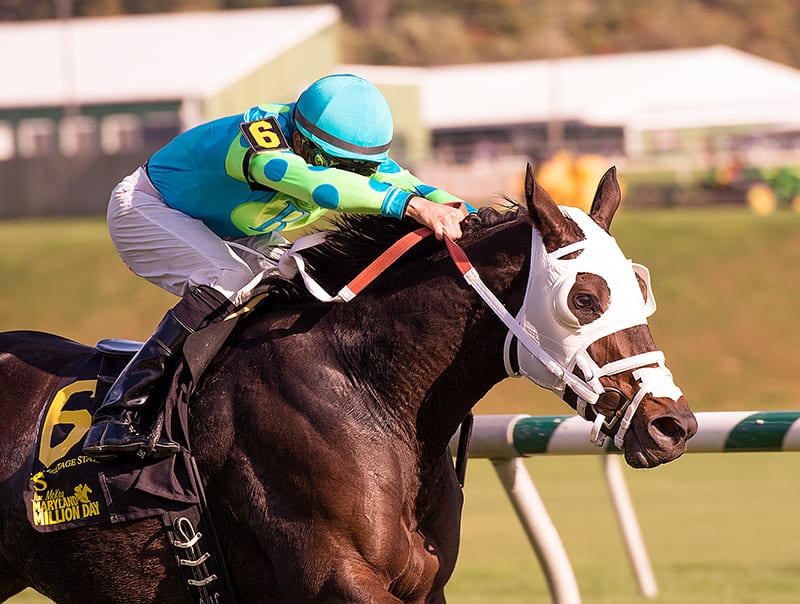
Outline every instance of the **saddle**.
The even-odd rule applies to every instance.
[[[171,380],[165,379],[160,393],[166,401],[151,422],[155,438],[163,431],[183,447],[179,454],[162,459],[119,458],[102,462],[82,452],[83,438],[89,428],[93,413],[118,375],[142,344],[131,340],[105,339],[97,343],[93,353],[63,370],[61,378],[51,392],[40,416],[37,445],[30,460],[30,479],[23,494],[30,524],[36,531],[46,533],[148,518],[159,518],[187,588],[187,600],[198,604],[235,602],[231,588],[188,437],[188,397],[200,375],[223,344],[236,322],[236,317],[195,333],[186,341],[184,358],[178,363]]]

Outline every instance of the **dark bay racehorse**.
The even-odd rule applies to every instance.
[[[238,602],[444,602],[443,589],[457,562],[462,498],[447,443],[471,407],[507,374],[507,365],[553,390],[573,404],[605,434],[618,436],[629,465],[648,468],[681,456],[697,425],[665,368],[644,321],[648,284],[636,278],[629,262],[610,277],[589,268],[593,254],[594,224],[607,231],[621,197],[613,168],[601,181],[591,211],[591,225],[559,206],[535,183],[529,166],[526,182],[527,210],[484,211],[465,219],[462,245],[489,290],[524,323],[529,334],[570,374],[557,379],[558,367],[542,374],[542,354],[506,341],[508,329],[459,274],[439,241],[426,240],[348,304],[321,304],[287,286],[242,320],[197,386],[189,407],[192,444]],[[46,333],[12,332],[0,335],[0,601],[30,586],[60,603],[183,602],[186,595],[156,519],[42,534],[31,529],[19,494],[30,477],[26,462],[34,445],[36,420],[63,367],[93,350]],[[308,258],[322,276],[359,269],[413,225],[363,217],[346,221],[349,230],[334,235]],[[536,332],[539,313],[549,314],[556,333]],[[622,326],[596,329],[606,313]],[[541,277],[528,274],[544,262],[548,271]],[[579,360],[572,367],[563,350]],[[601,252],[600,265],[612,260]]]

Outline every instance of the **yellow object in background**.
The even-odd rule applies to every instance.
[[[759,216],[766,216],[771,214],[777,209],[777,200],[774,192],[771,187],[763,183],[757,183],[748,189],[746,196],[746,201],[748,206],[753,213]]]
[[[595,154],[587,154],[576,156],[567,151],[558,151],[538,168],[537,178],[542,187],[549,192],[555,201],[560,204],[579,208],[588,213],[590,209],[599,182],[603,175],[611,166],[610,162],[604,156]]]
[[[573,205],[575,197],[575,180],[573,176],[573,155],[567,151],[558,151],[540,166],[536,176],[539,183],[553,198],[559,205]]]
[[[607,159],[601,155],[593,154],[585,154],[577,157],[574,162],[573,167],[573,173],[575,181],[575,196],[571,204],[582,209],[587,213],[590,211],[592,202],[600,180],[606,171],[611,167]]]

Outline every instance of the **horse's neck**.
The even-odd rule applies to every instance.
[[[495,384],[506,376],[501,352],[506,331],[491,310],[461,278],[448,257],[420,260],[392,276],[380,279],[349,303],[286,309],[255,316],[238,334],[239,341],[264,342],[257,348],[267,356],[266,368],[278,362],[281,369],[259,369],[259,365],[252,366],[253,351],[231,350],[231,360],[221,362],[219,371],[225,371],[227,361],[243,371],[268,396],[283,397],[298,409],[307,404],[309,415],[333,403],[342,421],[393,437],[385,442],[407,443],[416,450],[441,450],[469,410]],[[467,249],[487,286],[514,312],[520,307],[527,277],[526,261],[530,247],[529,228],[511,228],[502,230],[502,248],[498,253],[497,237],[480,240]]]
[[[505,376],[502,360],[503,333],[498,328],[497,319],[479,298],[459,281],[448,277],[399,290],[383,296],[364,297],[358,311],[345,313],[347,326],[342,332],[349,335],[340,339],[342,355],[359,374],[374,394],[367,403],[376,407],[371,411],[407,441],[437,448],[446,443],[468,411],[490,388]],[[362,338],[352,338],[352,330],[360,330]]]

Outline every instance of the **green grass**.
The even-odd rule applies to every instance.
[[[129,272],[114,251],[103,222],[98,218],[63,221],[0,221],[0,330],[33,329],[48,331],[90,344],[103,337],[145,338],[154,327],[167,307],[175,302],[173,297]]]
[[[695,454],[653,471],[624,470],[659,586],[659,604],[787,603],[800,601],[800,527],[795,519],[800,499],[800,485],[796,479],[800,457],[798,453],[763,454]],[[586,604],[623,604],[649,601],[638,592],[614,516],[599,460],[591,457],[560,457],[531,458],[525,462],[562,538]],[[494,602],[509,604],[547,600],[547,586],[533,553],[488,461],[473,459],[468,470],[461,556],[455,575],[447,591],[453,603]]]
[[[800,216],[783,212],[761,219],[741,210],[623,211],[614,224],[614,234],[629,257],[650,267],[659,310],[651,319],[652,333],[692,406],[696,411],[800,409],[799,363],[793,345],[800,340],[800,323],[794,315],[800,286]],[[799,454],[697,454],[652,471],[625,470],[660,588],[659,603],[680,604],[786,604],[800,601],[800,524],[795,520],[800,504]],[[114,252],[101,220],[97,220],[0,222],[0,330],[39,328],[89,343],[110,336],[144,339],[175,299],[129,273]],[[587,457],[541,457],[526,462],[566,545],[586,604],[622,604],[647,602],[637,591],[614,518],[598,459]],[[472,460],[468,472],[461,556],[448,592],[450,602],[510,604],[548,600],[547,587],[532,550],[488,461]],[[506,380],[476,407],[479,413],[564,414],[569,410],[553,396],[521,380]],[[27,594],[11,600],[15,603],[43,601]]]

